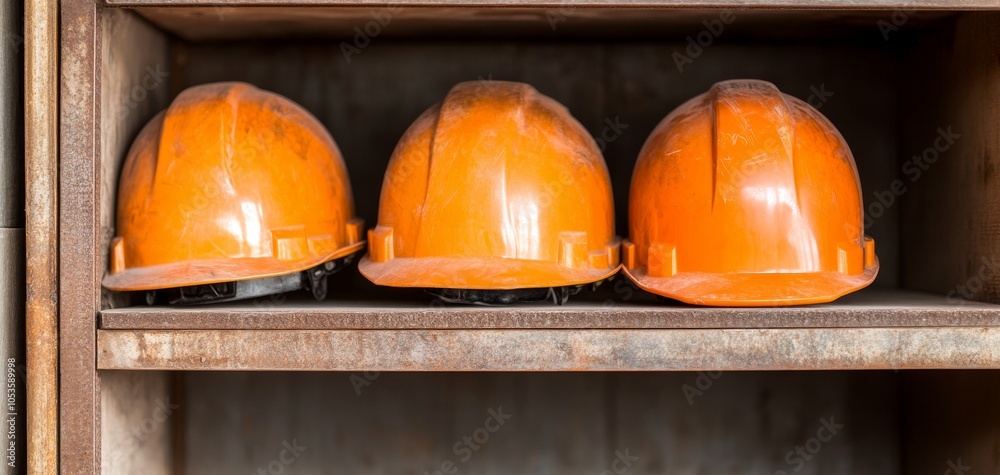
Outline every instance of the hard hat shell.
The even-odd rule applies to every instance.
[[[358,268],[371,281],[384,286],[468,289],[512,289],[566,286],[597,282],[614,274],[618,267],[620,241],[614,236],[614,215],[610,179],[605,162],[594,140],[563,106],[522,83],[484,81],[461,83],[453,87],[443,102],[430,108],[413,123],[398,144],[388,166],[382,188],[377,227],[369,232],[369,253],[361,261]]]
[[[723,81],[677,108],[658,125],[643,147],[633,173],[629,205],[630,241],[624,244],[622,258],[626,274],[642,289],[688,303],[725,306],[768,306],[827,302],[871,284],[879,270],[873,241],[864,235],[861,189],[854,159],[843,137],[825,117],[807,103],[778,91],[771,83],[753,80]]]
[[[188,88],[143,128],[129,151],[120,177],[117,199],[117,236],[111,242],[110,273],[102,282],[106,288],[119,291],[150,290],[270,277],[298,272],[363,249],[362,223],[354,217],[353,201],[347,170],[336,144],[316,118],[287,98],[241,83],[226,82]]]

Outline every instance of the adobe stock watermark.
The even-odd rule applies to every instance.
[[[20,366],[15,357],[8,357],[7,361],[6,408],[6,416],[5,423],[8,441],[5,447],[7,462],[7,466],[11,468],[17,469],[18,465],[17,456],[18,448],[16,444],[18,423],[24,416],[18,409],[18,405],[22,403],[18,399],[18,394],[21,390],[18,383],[23,382],[18,380],[19,370]]]
[[[265,309],[269,310],[277,308],[287,302],[288,298],[287,296],[289,292],[282,292],[278,293],[272,294],[253,300],[253,306],[258,309]]]
[[[683,73],[685,66],[693,63],[695,59],[701,56],[706,48],[712,45],[715,41],[723,32],[726,26],[732,24],[736,18],[735,14],[730,10],[726,9],[721,11],[718,19],[706,20],[702,22],[705,29],[693,37],[689,35],[686,39],[687,45],[683,53],[676,51],[671,55],[679,72]]]
[[[459,463],[466,463],[471,459],[474,453],[479,451],[490,439],[513,415],[503,412],[502,406],[498,406],[495,410],[491,408],[487,410],[488,416],[481,427],[477,428],[469,435],[464,436],[452,446],[452,451],[459,459]],[[424,471],[423,475],[453,475],[459,471],[459,467],[452,459],[442,461],[434,471]]]
[[[544,194],[540,198],[540,203],[543,207],[547,207],[554,202],[558,202],[559,197],[567,190],[576,190],[579,181],[577,176],[569,169],[562,170],[556,180],[549,180],[543,187]],[[605,151],[608,145],[618,139],[630,125],[621,121],[619,116],[615,116],[614,119],[609,118],[605,118],[603,122],[604,126],[599,135],[593,138],[598,148],[601,152]]]
[[[948,460],[946,464],[947,468],[943,475],[962,475],[970,472],[972,468],[971,466],[966,466],[962,463],[961,458],[958,458],[954,461]]]
[[[494,86],[493,73],[489,73],[485,76],[481,75],[477,76],[476,81],[476,87],[473,94],[478,98],[489,94]]]
[[[178,204],[179,209],[186,214],[192,214],[211,206],[215,206],[229,195],[228,189],[213,182],[206,182],[193,189],[186,187],[188,199]],[[240,141],[234,145],[231,155],[235,157],[253,157],[271,153],[258,142],[254,141]],[[229,164],[230,176],[238,176],[247,162],[253,164],[253,160],[234,160]],[[267,304],[263,303],[257,307]]]
[[[917,181],[939,160],[941,155],[949,150],[962,135],[952,131],[952,126],[937,128],[938,134],[931,145],[918,154],[914,155],[902,165],[901,171],[910,184]],[[867,229],[889,209],[894,205],[898,197],[906,193],[908,189],[905,179],[895,179],[887,189],[873,192],[875,200],[870,202],[865,208],[863,226]]]
[[[826,90],[825,83],[821,83],[819,86],[811,85],[809,89],[810,95],[806,98],[805,102],[817,110],[820,110],[835,94],[835,92]]]
[[[545,15],[552,31],[554,32],[558,29],[558,24],[566,20],[576,11],[576,7],[564,7],[562,8],[545,10]]]
[[[290,444],[286,439],[282,441],[283,447],[276,458],[267,463],[264,467],[259,467],[252,475],[275,475],[283,473],[287,467],[291,465],[300,458],[303,452],[307,450],[306,446],[297,444],[297,439],[293,439]]]
[[[347,63],[351,63],[353,55],[359,54],[370,45],[373,39],[380,35],[383,31],[391,22],[394,15],[402,11],[402,7],[388,7],[382,9],[371,11],[369,15],[373,18],[362,26],[355,26],[353,30],[355,34],[352,43],[344,41],[340,43],[339,47]]]
[[[366,371],[362,373],[355,373],[350,375],[349,379],[354,390],[357,396],[362,395],[362,389],[372,384],[376,380],[377,380],[381,373],[377,371]]]
[[[720,371],[699,371],[693,385],[687,384],[681,385],[681,390],[690,406],[693,406],[696,398],[701,396],[713,386],[715,381],[719,379],[724,374]]]
[[[148,99],[150,93],[162,85],[170,73],[162,69],[161,65],[157,64],[156,66],[147,66],[145,70],[145,74],[142,78],[125,96],[118,108],[118,115],[122,118],[126,117],[140,104]]]
[[[626,473],[633,464],[639,460],[639,457],[629,454],[629,449],[627,448],[623,450],[616,450],[614,453],[615,457],[612,461],[609,468],[601,472],[601,475],[622,475]]]
[[[140,446],[156,431],[158,427],[168,420],[180,406],[176,404],[172,404],[168,396],[166,400],[156,399],[155,406],[150,416],[145,418],[134,426],[130,432],[131,439],[133,448]]]
[[[620,273],[610,278],[613,293],[617,296],[618,300],[611,298],[605,299],[603,303],[603,307],[610,308],[617,306],[619,301],[624,302],[630,301],[639,289],[632,281]]]
[[[612,118],[605,118],[603,122],[604,126],[598,136],[594,137],[600,151],[604,152],[609,144],[620,138],[625,129],[629,128],[629,124],[622,122],[619,115]]]
[[[882,19],[878,20],[877,25],[885,41],[889,41],[889,34],[897,31],[911,18],[909,17],[915,13],[915,10],[897,10],[892,13],[888,19]]]
[[[216,6],[212,7],[212,11],[216,16],[219,22],[223,22],[226,21],[226,17],[229,12],[233,7],[228,7]]]
[[[784,459],[794,473],[801,471],[806,465],[810,461],[819,453],[824,445],[829,442],[840,432],[844,429],[845,425],[836,423],[834,416],[819,419],[821,425],[817,431],[815,436],[807,439],[803,445],[797,446],[792,450],[787,453]],[[789,475],[785,470],[778,470],[773,475]]]
[[[825,83],[820,83],[818,86],[814,84],[809,86],[808,93],[804,100],[807,104],[817,110],[821,110],[831,99],[837,93],[827,89]],[[785,149],[786,144],[782,143],[782,137],[774,134],[767,134],[765,138],[756,138],[756,143],[766,149]],[[750,175],[757,173],[758,167],[748,166],[728,166],[720,167],[723,172],[732,176],[740,176],[746,178]],[[728,164],[728,159],[721,162],[724,165]]]
[[[169,397],[165,399],[156,399],[152,410],[149,415],[133,425],[128,431],[127,437],[124,441],[124,450],[116,450],[103,453],[101,463],[102,473],[108,473],[121,470],[121,466],[128,466],[130,460],[135,454],[160,427],[169,420],[180,406],[172,403]]]
[[[622,136],[624,131],[631,125],[621,120],[620,116],[617,115],[613,117],[605,117],[602,123],[603,127],[599,133],[593,137],[600,151],[604,152],[607,146]],[[473,94],[477,97],[488,96],[492,91],[495,81],[491,72],[485,76],[479,75],[476,79],[476,87]]]
[[[982,256],[979,268],[974,275],[970,277],[963,283],[959,284],[946,294],[946,303],[954,305],[963,305],[974,300],[977,294],[984,289],[986,282],[997,274],[997,269],[1000,263],[995,260],[989,260]]]

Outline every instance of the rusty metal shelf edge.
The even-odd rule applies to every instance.
[[[390,1],[376,0],[298,0],[291,2],[274,0],[105,0],[104,5],[115,7],[141,7],[164,6],[199,7],[282,6],[374,6],[461,7],[515,7],[548,8],[578,7],[589,8],[614,7],[623,8],[782,8],[807,9],[894,9],[921,10],[944,9],[1000,9],[994,0],[928,0],[924,1],[878,0],[569,0],[536,2],[521,0],[394,0]]]
[[[699,329],[911,327],[1000,327],[1000,305],[957,300],[934,294],[894,290],[868,290],[832,304],[804,307],[750,308],[720,308],[620,303],[611,306],[594,302],[575,302],[562,306],[463,307],[430,307],[427,303],[362,300],[333,301],[323,304],[312,302],[287,303],[279,307],[261,308],[246,304],[202,307],[133,307],[103,310],[100,317],[101,328],[107,330],[315,330],[415,329]]]
[[[98,370],[132,370],[401,371],[630,371],[915,369],[1000,369],[1000,327],[951,328],[766,329],[714,330],[414,330],[237,331],[160,331],[98,330]]]

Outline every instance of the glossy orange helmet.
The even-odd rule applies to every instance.
[[[439,289],[436,293],[445,300],[505,303],[514,300],[564,300],[569,295],[552,293],[606,279],[618,270],[620,241],[615,237],[612,195],[608,169],[594,140],[563,106],[525,84],[495,81],[461,83],[453,87],[443,102],[430,108],[416,120],[399,142],[388,166],[382,188],[377,227],[369,232],[369,253],[359,263],[360,272],[377,285]],[[517,296],[508,290],[537,289]]]
[[[102,282],[107,289],[119,291],[151,291],[170,288],[168,301],[181,303],[233,300],[308,287],[318,299],[326,295],[326,276],[363,247],[362,222],[354,217],[353,200],[346,167],[336,144],[322,125],[303,108],[284,97],[241,83],[216,83],[189,88],[144,127],[130,149],[120,177],[117,200],[117,235],[110,244],[110,272]]]
[[[864,235],[861,191],[855,161],[843,137],[827,119],[807,103],[778,91],[775,86],[765,81],[737,80],[716,83],[709,91],[681,105],[660,123],[643,147],[633,173],[629,206],[630,241],[623,245],[624,272],[642,289],[670,298],[694,304],[729,306],[770,306],[827,302],[871,284],[879,270],[872,239]]]

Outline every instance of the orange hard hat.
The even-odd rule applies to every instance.
[[[593,138],[562,105],[525,84],[495,81],[461,83],[453,87],[443,102],[430,108],[408,129],[393,153],[382,187],[377,227],[369,232],[369,252],[359,263],[360,272],[377,285],[445,289],[489,289],[498,290],[552,288],[598,282],[614,274],[618,268],[620,241],[615,237],[612,190],[606,164]]]
[[[330,263],[363,249],[363,223],[354,217],[353,200],[346,167],[334,141],[317,119],[289,99],[242,83],[217,83],[188,88],[144,127],[130,149],[120,177],[117,202],[117,236],[111,242],[110,273],[102,282],[106,288],[119,291],[152,290],[241,281],[289,275],[319,266],[318,271],[332,270]],[[277,280],[272,287],[288,291],[289,280]]]
[[[784,94],[767,81],[735,80],[715,84],[710,91],[683,104],[660,122],[643,147],[633,173],[629,206],[630,241],[623,245],[624,272],[643,290],[693,304],[729,306],[769,306],[827,302],[871,284],[879,270],[873,240],[864,235],[861,189],[854,159],[843,137],[827,119],[807,103]]]

